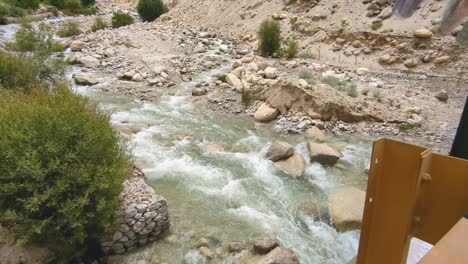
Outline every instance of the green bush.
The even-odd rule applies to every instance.
[[[371,25],[371,29],[375,31],[381,28],[383,25],[382,21],[378,20],[374,21],[373,21]]]
[[[139,0],[137,7],[137,10],[139,14],[143,21],[153,21],[160,16],[168,11],[168,7],[164,4],[162,0]]]
[[[24,15],[24,10],[16,6],[6,3],[0,1],[0,24],[4,23],[3,18],[6,17],[20,17]]]
[[[89,7],[94,5],[95,4],[95,0],[81,0],[81,4],[86,7]]]
[[[359,94],[357,88],[356,84],[351,84],[348,86],[348,90],[347,92],[348,96],[355,98],[358,97]]]
[[[245,107],[247,107],[249,106],[256,100],[257,96],[251,89],[247,89],[243,88],[241,94],[241,100]]]
[[[21,8],[28,9],[37,9],[39,6],[39,0],[17,0],[16,3],[17,6]]]
[[[258,33],[259,37],[259,50],[263,56],[272,56],[276,52],[277,52],[280,47],[280,34],[281,32],[280,25],[278,22],[271,20],[266,20],[261,23],[260,28]]]
[[[99,111],[96,105],[83,97],[73,94],[67,87],[58,87],[49,92],[44,89],[34,90],[30,93],[3,93],[0,97],[0,154],[0,218],[4,224],[14,230],[18,237],[28,243],[46,245],[60,259],[56,262],[69,263],[87,262],[86,257],[95,257],[99,252],[98,240],[113,227],[114,213],[118,206],[122,183],[128,173],[129,165],[129,158],[119,136],[109,123],[109,116]]]
[[[289,59],[295,58],[296,57],[298,52],[297,43],[295,40],[291,40],[287,41],[287,46],[284,52],[285,53],[284,55]]]
[[[16,89],[29,90],[36,87],[45,87],[49,84],[62,78],[63,74],[63,63],[60,57],[60,53],[55,55],[54,52],[64,49],[62,46],[53,40],[53,35],[51,29],[48,25],[41,23],[35,28],[29,23],[23,22],[15,35],[15,42],[9,43],[7,47],[17,52],[11,53],[0,52],[0,88],[7,89]]]
[[[95,20],[94,24],[92,25],[91,30],[92,32],[96,32],[96,31],[104,29],[108,27],[108,24],[100,17],[96,17]]]
[[[112,26],[113,28],[117,28],[132,24],[134,21],[133,17],[128,14],[118,11],[114,13],[112,17]]]
[[[63,23],[57,32],[57,35],[60,37],[69,37],[78,35],[82,33],[79,27],[79,23],[76,21],[70,20]]]
[[[20,52],[31,52],[35,53],[35,55],[43,57],[49,57],[53,52],[60,51],[62,48],[60,44],[53,39],[53,33],[52,28],[48,25],[44,23],[40,23],[36,28],[29,22],[24,20],[21,24],[19,29],[16,32],[14,36],[15,42],[10,43],[6,44],[9,49]]]

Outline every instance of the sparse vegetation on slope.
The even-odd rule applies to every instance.
[[[62,25],[57,32],[57,35],[60,37],[69,37],[78,35],[82,33],[79,27],[79,23],[75,21],[71,20],[62,24]]]
[[[278,22],[271,20],[264,20],[261,25],[258,33],[259,37],[259,50],[263,56],[272,56],[279,50],[280,46],[280,36],[281,32],[280,25]]]
[[[113,28],[117,28],[129,25],[133,23],[134,21],[133,17],[128,14],[124,13],[117,11],[119,12],[115,12],[112,17],[112,26]]]

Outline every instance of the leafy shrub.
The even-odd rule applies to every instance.
[[[137,7],[137,10],[139,14],[143,21],[152,21],[168,11],[168,7],[164,4],[162,0],[139,0]]]
[[[249,106],[256,98],[256,95],[254,93],[251,89],[247,89],[243,88],[241,94],[241,100],[245,107]]]
[[[321,80],[321,82],[330,86],[336,89],[341,91],[346,90],[347,83],[344,81],[342,81],[337,78],[333,76],[326,76],[328,77],[323,77]]]
[[[97,32],[96,31],[104,29],[108,27],[108,24],[100,17],[96,17],[95,21],[91,28],[92,33],[93,32]]]
[[[347,92],[348,96],[355,98],[358,97],[359,94],[358,93],[356,84],[352,84],[348,86],[348,88]]]
[[[118,11],[114,13],[112,17],[112,26],[113,28],[117,28],[132,24],[134,21],[133,17],[128,14]]]
[[[371,25],[371,29],[375,31],[381,28],[383,25],[382,21],[378,20],[374,21],[373,21]]]
[[[63,72],[63,63],[59,56],[52,56],[54,52],[64,49],[60,44],[53,40],[53,35],[50,26],[42,23],[35,28],[29,23],[23,22],[15,35],[15,42],[8,43],[8,48],[15,50],[18,53],[0,53],[0,86],[5,89],[18,89],[29,90],[35,87],[45,87],[49,83],[61,79]]]
[[[57,35],[60,37],[69,37],[78,35],[82,33],[79,27],[79,22],[70,20],[63,23],[57,32]]]
[[[89,7],[94,5],[95,4],[95,0],[81,0],[81,4],[86,7]]]
[[[278,22],[271,20],[266,20],[261,23],[260,28],[258,33],[260,42],[259,50],[263,56],[272,56],[276,52],[277,52],[280,47],[280,34],[281,32],[280,25]]]
[[[49,0],[49,3],[53,6],[60,10],[64,11],[65,13],[72,14],[94,14],[96,11],[94,7],[85,8],[89,6],[85,5],[82,5],[82,1],[78,0]]]
[[[16,6],[6,3],[0,1],[0,24],[4,23],[3,18],[6,17],[20,17],[24,15],[24,10]]]
[[[400,124],[399,129],[399,130],[404,132],[405,131],[411,130],[416,128],[419,127],[418,125],[414,124],[402,123],[404,124]]]
[[[28,9],[37,9],[39,6],[39,0],[17,0],[16,3],[17,6],[21,8]]]
[[[129,159],[125,149],[119,142],[120,138],[109,123],[109,116],[100,112],[95,104],[80,96],[74,94],[65,87],[58,87],[49,92],[44,89],[34,90],[30,93],[3,93],[0,97],[0,154],[0,219],[27,243],[44,244],[60,258],[57,262],[68,263],[78,263],[87,260],[79,256],[97,256],[99,248],[98,240],[106,230],[112,229],[114,213],[119,204],[119,195],[129,167]]]
[[[305,71],[304,71],[300,73],[299,76],[300,79],[304,79],[309,85],[313,85],[317,83],[316,82],[314,75],[312,73]]]
[[[286,57],[290,59],[294,58],[296,57],[298,52],[297,43],[295,40],[290,40],[287,42],[287,46],[284,52]]]

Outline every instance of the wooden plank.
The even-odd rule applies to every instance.
[[[405,263],[409,244],[409,236],[413,220],[413,215],[416,203],[420,174],[419,174],[422,161],[422,154],[428,152],[424,148],[387,139],[382,139],[375,142],[371,162],[371,168],[368,183],[367,193],[357,261],[358,264],[390,264]]]
[[[417,216],[419,220],[415,225],[412,234],[416,237],[431,244],[436,244],[468,211],[468,161],[438,154],[432,154],[429,169],[426,170],[426,175],[429,179],[422,182],[421,187],[420,200],[418,201]]]
[[[458,264],[464,264],[468,263],[468,245],[466,239],[468,236],[468,220],[464,219],[459,220],[457,224],[431,249],[427,255],[422,258],[419,264],[439,264],[443,263]]]

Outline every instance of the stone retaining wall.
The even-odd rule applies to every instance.
[[[118,212],[120,225],[119,229],[112,236],[112,238],[101,242],[102,249],[105,253],[110,255],[115,254],[122,254],[138,246],[142,246],[148,243],[155,241],[163,231],[169,227],[169,217],[167,203],[166,199],[159,195],[155,194],[154,190],[146,183],[143,172],[135,167],[132,177],[126,180],[123,184],[124,188],[121,194],[122,203]]]

